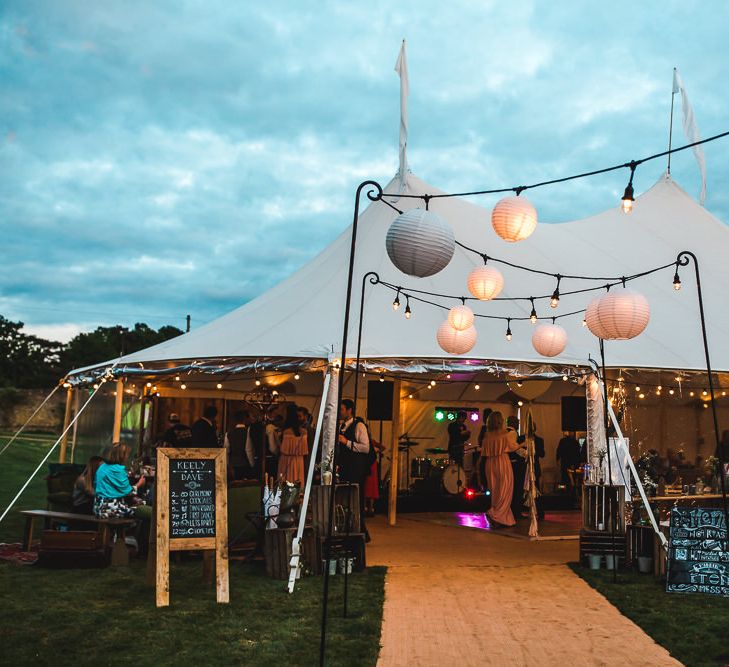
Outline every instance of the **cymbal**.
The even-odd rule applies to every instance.
[[[442,448],[426,448],[425,452],[429,453],[434,454],[447,454],[449,450]]]

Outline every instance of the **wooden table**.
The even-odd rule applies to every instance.
[[[101,518],[91,515],[41,510],[25,510],[20,512],[26,519],[23,541],[23,551],[29,551],[31,547],[35,520],[39,518],[50,520],[95,524],[101,533],[102,544],[108,545],[109,539],[109,528],[118,528],[122,530],[121,539],[117,539],[113,546],[111,556],[111,565],[119,565],[128,564],[129,558],[124,539],[124,530],[136,524],[134,519],[114,518]]]

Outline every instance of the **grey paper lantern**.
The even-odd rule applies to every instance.
[[[418,277],[427,277],[436,274],[448,265],[454,253],[455,247],[455,238],[451,226],[437,214],[423,209],[416,208],[405,212],[397,217],[391,225],[386,236],[386,247],[388,255],[395,266],[405,274]]]

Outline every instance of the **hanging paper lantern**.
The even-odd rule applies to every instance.
[[[436,274],[448,265],[454,253],[455,247],[454,233],[449,223],[433,212],[417,208],[405,212],[397,217],[391,225],[386,235],[386,247],[388,255],[395,266],[405,274],[418,277],[426,277]]]
[[[533,233],[537,224],[537,212],[531,203],[524,196],[510,196],[500,200],[492,210],[492,225],[496,233],[507,242],[517,242],[525,239]]]
[[[448,322],[455,330],[462,331],[468,329],[473,325],[474,319],[474,313],[468,306],[462,305],[456,305],[450,309],[448,316]]]
[[[442,323],[438,329],[436,338],[438,343],[443,350],[448,353],[458,355],[468,353],[474,346],[477,339],[477,332],[474,326],[461,331],[454,329],[447,320]]]
[[[468,277],[467,283],[469,291],[472,295],[480,300],[490,300],[496,298],[502,290],[504,282],[503,276],[499,270],[490,266],[479,266],[471,271]]]
[[[563,352],[567,343],[567,334],[564,328],[556,324],[542,324],[536,327],[532,335],[532,344],[535,350],[542,356],[551,357],[557,356]]]
[[[606,340],[626,340],[636,337],[644,331],[650,319],[650,306],[648,300],[641,294],[623,288],[610,291],[590,302],[586,310],[585,320],[589,329],[596,337]]]

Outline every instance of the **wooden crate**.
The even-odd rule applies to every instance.
[[[334,532],[346,532],[346,527],[343,522],[351,502],[351,523],[349,529],[349,533],[359,533],[361,529],[360,524],[359,484],[337,484],[335,494],[335,508],[340,507],[339,511],[335,510],[335,519],[339,518],[333,526]],[[327,535],[330,502],[332,486],[323,485],[319,486],[314,485],[311,490],[311,519],[312,525],[319,535],[323,536]],[[343,530],[337,531],[337,523]]]
[[[599,524],[603,524],[603,532],[609,532],[614,523],[616,533],[624,533],[626,524],[625,517],[625,486],[615,486],[587,484],[583,486],[582,507],[582,521],[585,529],[591,531],[599,531]]]
[[[613,549],[613,535],[608,531],[593,531],[582,529],[580,533],[579,545],[580,549],[580,561],[585,562],[587,554],[605,555],[613,553],[624,559],[626,556],[626,538],[625,534],[615,533],[614,550]]]
[[[291,549],[292,541],[297,532],[297,528],[276,528],[265,531],[264,549],[266,574],[275,579],[287,580],[289,575],[289,565],[291,557]],[[318,541],[312,528],[308,527],[304,529],[301,548],[301,561],[305,569],[317,574],[321,568],[321,559],[318,548]]]

